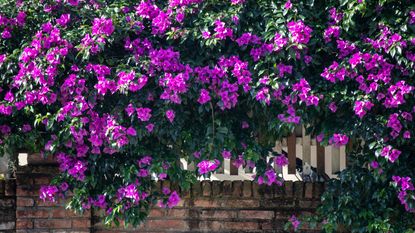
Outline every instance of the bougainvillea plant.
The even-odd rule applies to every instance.
[[[349,168],[340,174],[340,179],[330,182],[317,218],[327,231],[334,231],[339,224],[354,231],[401,232],[414,226],[415,201],[413,143],[414,123],[415,4],[409,0],[328,0],[324,1],[274,0],[40,0],[28,1],[18,0],[0,2],[0,130],[1,146],[12,150],[27,149],[58,158],[61,173],[49,186],[41,187],[40,198],[52,201],[73,193],[68,206],[77,211],[93,208],[103,209],[107,223],[122,221],[139,225],[152,205],[173,208],[180,200],[177,190],[153,191],[154,181],[168,179],[185,189],[201,175],[208,175],[219,167],[223,158],[234,158],[236,166],[257,166],[257,182],[269,185],[282,183],[266,158],[276,139],[287,136],[297,124],[305,125],[307,132],[317,137],[321,144],[344,145],[353,139]],[[196,164],[196,172],[183,170],[179,161],[181,157]],[[273,161],[281,167],[288,161],[278,154]],[[362,187],[371,190],[362,194]],[[296,227],[301,223],[293,217]]]

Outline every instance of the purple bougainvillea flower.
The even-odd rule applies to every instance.
[[[366,115],[367,111],[368,111],[375,105],[368,101],[356,101],[355,104],[354,109],[356,116],[357,114],[359,118],[361,118]]]
[[[243,4],[246,0],[231,0],[231,4],[235,5],[239,4]]]
[[[69,185],[67,184],[69,183],[64,182],[59,185],[60,190],[64,192],[64,191],[68,190]]]
[[[202,33],[202,37],[205,39],[209,39],[211,35],[212,34],[208,31],[203,31]]]
[[[202,89],[200,92],[200,97],[199,95],[198,101],[200,104],[204,104],[210,101],[211,99],[211,98],[208,91],[206,89]]]
[[[230,151],[226,150],[223,150],[222,153],[223,158],[228,159],[230,159],[232,155]]]
[[[371,163],[370,161],[370,166],[374,169],[380,168],[379,167],[379,163],[376,161],[372,161]]]
[[[149,133],[151,133],[152,132],[154,128],[154,124],[151,123],[147,125],[146,128]]]
[[[288,29],[290,33],[292,41],[295,43],[308,44],[309,41],[311,36],[312,29],[309,27],[305,25],[303,21],[299,20],[300,21],[292,21],[287,24]]]
[[[284,4],[284,8],[288,10],[292,8],[292,4],[290,0],[289,0]]]
[[[347,145],[347,144],[349,141],[349,137],[347,135],[341,134],[333,134],[333,135],[329,140],[329,144],[333,145],[337,147],[344,146],[342,145]]]
[[[71,15],[69,14],[62,14],[56,21],[60,26],[65,27],[70,21]]]
[[[136,110],[138,119],[145,122],[145,121],[149,121],[152,115],[152,113],[151,115],[152,110],[148,108],[137,108]]]
[[[170,109],[166,111],[166,116],[168,120],[169,120],[172,124],[175,118],[175,112],[172,110]]]
[[[270,186],[276,181],[277,177],[277,176],[274,170],[272,169],[268,169],[265,173],[265,175],[267,179],[266,183],[269,187]]]
[[[286,165],[288,165],[288,159],[287,157],[283,155],[278,155],[280,156],[276,156],[274,159],[275,164],[277,164],[277,166],[282,167]]]
[[[337,107],[335,103],[336,102],[331,102],[328,107],[329,108],[332,113],[333,111],[333,113],[337,111]]]
[[[232,0],[221,1],[181,0],[158,1],[154,0],[122,1],[122,5],[94,0],[64,0],[46,1],[40,6],[29,1],[18,0],[13,4],[6,4],[0,16],[0,39],[3,45],[0,60],[2,72],[0,95],[0,149],[6,146],[20,148],[37,137],[41,155],[56,156],[60,173],[51,185],[41,187],[40,199],[52,201],[74,191],[80,195],[68,196],[85,209],[96,207],[113,218],[128,223],[141,222],[142,211],[157,199],[165,209],[179,204],[180,198],[174,190],[151,192],[152,181],[169,178],[174,183],[181,177],[174,173],[183,169],[175,164],[186,153],[188,161],[197,163],[196,177],[217,171],[222,159],[232,159],[232,164],[241,169],[257,167],[255,177],[259,184],[282,185],[283,180],[274,168],[288,165],[288,158],[278,154],[269,161],[266,154],[252,157],[252,153],[266,150],[266,142],[296,124],[302,125],[320,142],[338,146],[345,146],[352,136],[381,147],[379,152],[358,160],[360,167],[368,167],[373,176],[381,174],[392,181],[398,199],[406,210],[413,212],[415,189],[410,164],[413,127],[415,40],[412,30],[415,23],[415,9],[391,0],[384,6],[359,0],[341,6],[335,1],[328,2],[324,9],[301,7],[302,1],[284,0],[273,4],[285,14],[288,21],[275,22],[267,15],[271,9],[260,7],[260,1]],[[352,11],[364,7],[364,14],[359,14],[358,20],[372,23],[358,24],[355,17],[344,19]],[[290,220],[295,229],[301,224],[293,215]],[[384,12],[386,5],[394,11]],[[254,11],[254,17],[245,17]],[[394,208],[401,214],[403,208]]]
[[[31,131],[32,129],[30,125],[28,124],[24,124],[22,128],[22,132],[26,133]]]
[[[394,163],[399,157],[402,152],[400,150],[394,149],[393,150],[392,146],[385,146],[381,151],[381,156],[382,156],[386,158],[391,162]]]
[[[167,206],[168,208],[172,208],[178,205],[181,200],[179,196],[176,191],[173,191],[170,195],[167,201]]]
[[[297,231],[299,227],[299,226],[301,223],[295,215],[292,215],[289,220],[290,223],[292,224],[294,231]]]
[[[39,197],[44,201],[48,200],[49,201],[53,202],[57,201],[55,199],[56,195],[58,192],[59,191],[57,187],[53,185],[49,186],[43,186],[40,188],[40,192]]]
[[[201,152],[199,151],[195,151],[193,154],[194,157],[196,158],[200,158],[201,154]]]
[[[92,31],[92,35],[104,35],[109,36],[114,32],[115,28],[114,28],[112,20],[107,18],[102,17],[100,18],[95,18],[93,22]]]
[[[206,160],[202,161],[197,164],[199,174],[201,174],[202,175],[215,170],[219,167],[220,163],[220,161],[216,159],[217,160],[212,161]]]
[[[79,2],[79,0],[67,0],[68,4],[72,5],[73,6],[78,6]]]
[[[128,134],[126,135],[132,136],[136,136],[137,134],[136,135],[136,131],[133,127],[129,127],[126,132]]]

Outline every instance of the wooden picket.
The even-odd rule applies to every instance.
[[[336,173],[346,168],[346,147],[344,146],[338,148],[334,146],[321,146],[315,139],[305,134],[304,127],[300,127],[288,137],[276,142],[276,146],[272,149],[277,153],[286,153],[289,163],[288,165],[281,168],[274,165],[276,173],[285,180],[297,181],[303,180],[305,172],[311,172],[318,176],[317,180],[321,181],[322,179],[335,178],[337,177]],[[243,167],[237,168],[233,165],[233,160],[228,159],[224,159],[220,168],[208,178],[200,177],[201,180],[207,179],[212,180],[253,180],[257,169],[241,168]],[[301,165],[297,165],[297,158],[302,160]],[[192,170],[195,169],[193,164],[188,167]],[[182,160],[182,162],[187,168],[186,161]],[[303,172],[300,172],[299,166],[302,167]],[[272,156],[268,156],[267,160],[272,159]],[[312,167],[310,171],[310,166]]]
[[[318,176],[318,180],[332,178],[336,178],[336,173],[344,169],[345,169],[347,161],[346,158],[346,145],[339,148],[332,146],[322,146],[313,138],[305,134],[304,128],[298,127],[295,132],[294,132],[288,137],[276,142],[273,151],[279,154],[284,153],[288,158],[289,164],[281,168],[273,164],[274,168],[277,174],[285,180],[297,181],[304,179],[304,173],[311,164],[312,169]],[[213,174],[208,178],[200,177],[201,180],[207,179],[212,180],[252,180],[256,173],[256,169],[247,168],[240,167],[238,168],[233,165],[234,160],[228,159],[224,159],[221,162],[221,167]],[[196,168],[194,163],[189,164],[182,158],[180,162],[183,169],[190,170],[195,170]],[[24,160],[27,161],[27,154],[19,154],[19,163]],[[274,157],[270,154],[267,158],[268,161]],[[297,163],[297,158],[302,160],[301,165]],[[303,174],[299,171],[302,166]]]

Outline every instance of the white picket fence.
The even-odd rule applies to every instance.
[[[346,146],[339,147],[329,146],[323,147],[318,144],[315,139],[305,134],[303,128],[299,128],[290,137],[277,141],[273,150],[273,151],[281,154],[283,150],[287,155],[290,164],[279,169],[277,166],[273,166],[277,174],[285,180],[290,181],[302,181],[306,176],[310,177],[311,174],[319,176],[317,180],[322,181],[323,177],[330,178],[335,178],[337,177],[336,173],[342,170],[346,167]],[[208,178],[203,177],[199,177],[200,180],[252,180],[256,172],[256,169],[243,168],[243,167],[236,168],[230,159],[223,159],[221,168],[219,169]],[[193,170],[195,169],[194,164],[189,164],[182,158],[181,163],[184,169]],[[296,158],[302,159],[302,172],[300,173],[296,167]],[[268,155],[267,160],[271,159],[273,157]],[[311,169],[312,167],[316,169]]]
[[[309,175],[313,173],[318,175],[321,182],[322,174],[327,178],[335,178],[337,177],[336,173],[342,170],[346,167],[346,147],[343,146],[339,148],[332,146],[323,147],[318,144],[315,139],[305,134],[303,127],[297,127],[294,133],[289,137],[276,142],[273,151],[280,154],[284,151],[287,155],[290,164],[281,168],[274,166],[276,173],[285,180],[290,181],[300,181],[304,180],[305,175]],[[221,181],[248,180],[252,180],[256,172],[256,169],[245,168],[241,167],[237,168],[233,165],[231,159],[223,159],[221,162],[221,167],[209,177],[199,177],[199,180],[217,180]],[[27,164],[28,153],[19,153],[18,160],[20,166],[28,165]],[[182,159],[180,161],[183,169],[190,170],[195,170],[195,164],[188,164],[186,160]],[[302,159],[302,172],[300,173],[297,168],[296,158]],[[0,171],[0,173],[6,173],[6,166],[4,166],[3,171]],[[268,155],[267,160],[271,159],[273,157]],[[311,164],[314,169],[309,168]],[[3,165],[8,163],[3,161]],[[6,162],[7,157],[3,158]]]

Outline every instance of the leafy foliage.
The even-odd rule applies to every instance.
[[[213,0],[128,1],[124,0],[37,0],[33,1],[9,1],[1,3],[0,78],[0,136],[2,146],[11,150],[28,149],[57,157],[62,171],[51,185],[41,188],[41,199],[53,200],[71,190],[74,194],[68,206],[78,211],[89,208],[104,209],[107,224],[124,220],[128,224],[140,224],[155,203],[170,209],[180,201],[176,191],[164,189],[160,194],[152,189],[154,179],[169,179],[185,189],[200,175],[214,171],[222,157],[232,157],[238,166],[257,166],[256,181],[270,185],[281,183],[266,158],[276,139],[286,136],[300,123],[323,144],[346,145],[351,137],[354,143],[365,142],[364,146],[355,146],[351,152],[350,167],[340,174],[340,180],[332,181],[324,197],[318,221],[324,221],[325,231],[336,230],[338,223],[355,232],[402,232],[413,227],[414,198],[412,144],[414,103],[415,13],[412,1],[364,0],[317,1]],[[184,171],[178,162],[182,158],[199,165],[197,172]],[[279,154],[274,160],[280,167],[287,163]],[[298,219],[293,216],[293,221],[298,227]]]

